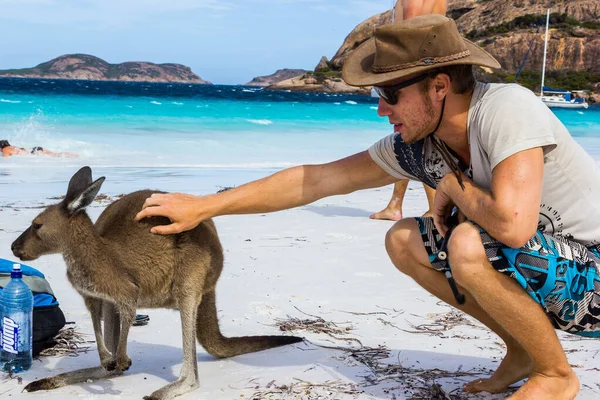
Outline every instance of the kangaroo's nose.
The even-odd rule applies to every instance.
[[[11,245],[11,250],[13,254],[17,257],[21,256],[20,255],[20,251],[16,242],[13,242]]]

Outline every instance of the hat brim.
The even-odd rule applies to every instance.
[[[342,77],[348,85],[357,86],[365,86],[380,85],[388,82],[400,80],[405,77],[409,77],[419,73],[445,66],[466,64],[477,65],[496,69],[501,67],[497,60],[479,46],[468,40],[463,38],[466,46],[470,53],[467,57],[451,61],[420,66],[382,73],[373,73],[372,68],[374,63],[376,47],[375,44],[375,38],[371,38],[356,49],[345,61],[342,72]]]

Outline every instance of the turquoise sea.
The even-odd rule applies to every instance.
[[[91,165],[95,176],[105,175],[107,180],[102,191],[117,194],[140,188],[147,188],[194,193],[211,193],[222,187],[238,185],[288,166],[304,163],[318,163],[343,157],[365,149],[380,138],[392,132],[387,119],[379,118],[376,113],[377,101],[369,96],[330,94],[313,94],[265,91],[255,87],[211,85],[164,84],[14,79],[0,79],[0,139],[6,139],[15,145],[28,148],[40,146],[52,151],[77,152],[81,157],[72,159],[35,156],[0,158],[0,205],[62,194],[71,175],[80,166]],[[555,112],[573,135],[596,159],[600,160],[600,106],[581,111],[559,110]]]

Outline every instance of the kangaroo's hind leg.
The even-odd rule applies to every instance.
[[[199,388],[199,383],[196,344],[196,323],[198,303],[197,297],[193,296],[189,296],[179,301],[179,305],[181,318],[184,358],[180,376],[176,381],[169,384],[154,392],[149,396],[144,397],[145,400],[167,400]]]

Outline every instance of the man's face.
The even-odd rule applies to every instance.
[[[423,83],[420,82],[402,89],[397,92],[398,102],[394,105],[390,105],[381,98],[379,100],[378,111],[378,115],[382,117],[388,117],[390,123],[394,125],[394,132],[400,134],[404,142],[408,144],[413,143],[422,139],[428,135],[436,126],[439,115],[439,110],[434,110],[434,106],[431,97],[431,86],[426,92],[423,87]]]

